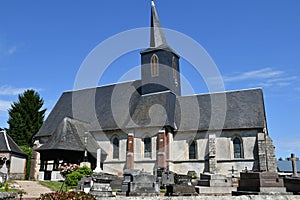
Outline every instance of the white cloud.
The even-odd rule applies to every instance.
[[[6,112],[10,107],[12,102],[8,101],[0,100],[0,111],[5,111]]]
[[[254,79],[265,79],[277,77],[283,74],[285,72],[282,72],[284,71],[274,70],[270,68],[262,68],[264,69],[255,70],[242,73],[232,76],[223,76],[223,80],[226,82],[243,81],[243,80]]]
[[[275,70],[271,68],[262,68],[264,69],[255,70],[241,73],[230,76],[223,76],[224,83],[225,82],[229,82],[248,81],[252,81],[251,86],[255,86],[270,87],[270,86],[283,87],[290,85],[293,81],[297,80],[299,78],[296,76],[289,76],[283,71],[279,70]]]
[[[17,50],[17,47],[15,46],[13,46],[9,48],[6,53],[9,55],[10,55],[14,54]]]
[[[14,54],[15,52],[16,54],[17,49],[18,49],[16,45],[7,44],[9,43],[6,41],[0,41],[0,56],[9,56]]]
[[[33,89],[37,91],[39,91],[39,90],[32,88],[17,88],[12,86],[4,85],[0,87],[0,96],[12,96],[17,95],[24,92],[25,90],[29,89]]]

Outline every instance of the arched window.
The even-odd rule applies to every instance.
[[[173,55],[172,63],[173,71],[173,75],[174,81],[176,85],[178,84],[177,75],[177,63],[175,58]]]
[[[147,137],[144,138],[144,157],[147,158],[151,158],[152,149],[151,138],[147,136]]]
[[[240,138],[236,137],[233,139],[234,156],[234,158],[242,158],[242,143]]]
[[[196,159],[196,145],[195,141],[192,141],[189,146],[189,159]]]
[[[151,57],[151,73],[152,77],[158,76],[159,74],[159,63],[158,58],[156,54],[152,54],[154,55]]]
[[[119,159],[119,140],[116,136],[113,140],[113,159]]]

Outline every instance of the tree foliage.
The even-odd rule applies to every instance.
[[[7,132],[18,145],[23,145],[32,147],[33,143],[33,136],[37,133],[41,126],[44,120],[46,109],[42,109],[44,102],[43,100],[37,92],[31,89],[26,91],[18,96],[18,101],[13,103],[8,111],[9,113],[9,117],[8,121],[9,127],[7,130]]]

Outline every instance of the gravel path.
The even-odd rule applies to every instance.
[[[34,199],[39,197],[40,195],[40,194],[52,192],[52,190],[44,186],[43,186],[36,181],[16,181],[17,184],[21,186],[21,188],[27,193],[22,197],[25,199]]]

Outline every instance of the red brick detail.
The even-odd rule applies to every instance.
[[[158,146],[157,153],[157,164],[159,168],[165,168],[167,167],[166,162],[166,136],[164,131],[160,131],[158,134],[157,141]]]
[[[170,136],[171,132],[169,131],[172,131],[168,128],[167,130],[166,128],[166,133],[165,138],[166,142],[164,143],[166,144],[165,148],[166,152],[166,160],[169,160],[170,158],[170,151],[169,153],[170,146],[169,148],[170,142]],[[170,167],[169,166],[169,164],[167,161],[166,163],[166,168]]]
[[[128,134],[127,144],[127,148],[126,163],[126,168],[129,169],[134,169],[134,136],[132,134]]]

